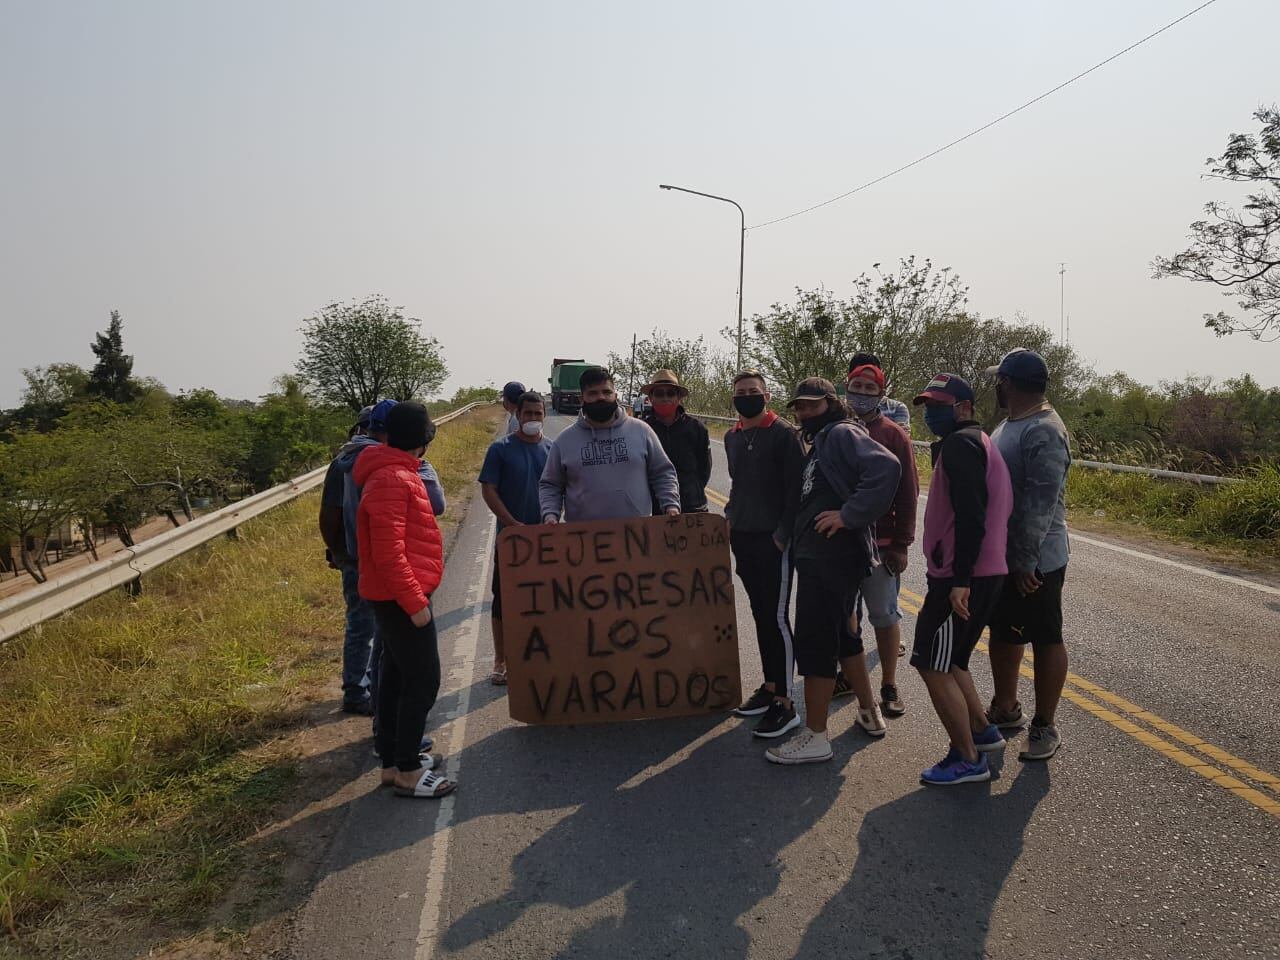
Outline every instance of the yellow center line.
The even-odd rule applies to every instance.
[[[1115,727],[1139,742],[1274,816],[1280,818],[1280,803],[1273,798],[1136,724],[1096,700],[1103,701],[1236,772],[1280,793],[1280,779],[1143,708],[1070,671],[1062,696],[1085,711]],[[915,592],[902,587],[902,606],[917,616],[924,598]],[[1034,679],[1030,651],[1019,669],[1022,676]],[[717,491],[707,490],[708,498],[723,507],[728,500]],[[976,648],[985,654],[989,649],[985,642],[979,642]]]
[[[1275,791],[1280,793],[1280,779],[1275,776],[1197,736],[1105,688],[1074,673],[1068,671],[1067,678],[1068,682],[1096,698],[1118,708],[1125,713],[1168,735],[1217,762]],[[903,588],[902,594],[922,603],[924,598],[912,591]],[[1029,650],[1025,657],[1030,663],[1031,657]]]
[[[1067,685],[1061,694],[1065,699],[1118,729],[1139,742],[1275,817],[1280,818],[1280,802],[1142,728],[1080,692]],[[1034,680],[1034,672],[1028,659],[1019,666],[1021,676]],[[1276,779],[1242,761],[1237,762],[1261,774],[1265,782]],[[917,616],[921,608],[903,600],[902,606]],[[1084,681],[1092,689],[1129,703],[1088,681]],[[984,653],[989,653],[988,643],[979,642],[975,648]],[[924,600],[913,592],[903,588],[902,594]],[[1155,716],[1139,709],[1137,715]],[[1229,756],[1226,752],[1212,748],[1217,752]],[[1252,774],[1245,773],[1252,778],[1259,779]],[[1190,737],[1200,743],[1199,738]],[[990,636],[985,630],[983,636]]]

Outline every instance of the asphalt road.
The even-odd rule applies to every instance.
[[[1066,617],[1072,676],[1058,720],[1066,746],[1048,765],[1019,764],[1014,740],[990,784],[926,790],[917,775],[946,749],[920,680],[904,668],[899,683],[909,711],[876,743],[854,728],[851,701],[836,701],[831,722],[835,761],[795,769],[768,764],[742,721],[728,717],[577,727],[526,727],[508,719],[502,693],[488,684],[492,520],[478,498],[462,528],[436,600],[446,681],[429,725],[460,789],[445,801],[406,801],[377,790],[375,772],[368,772],[295,929],[297,958],[772,958],[1227,958],[1280,957],[1280,726],[1273,703],[1280,684],[1280,593],[1078,536],[1069,570]],[[744,593],[737,591],[744,689],[759,683],[759,664]],[[922,564],[913,557],[905,604],[923,592]],[[721,447],[717,446],[713,491],[729,492]],[[991,688],[986,659],[974,657],[980,692]]]

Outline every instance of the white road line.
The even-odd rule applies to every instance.
[[[1209,577],[1243,587],[1276,596],[1280,596],[1280,589],[1264,584],[1190,564],[1101,541],[1072,532],[1070,536],[1072,540],[1114,551],[1128,556],[1142,559]]]
[[[482,619],[480,609],[488,579],[488,566],[492,557],[495,527],[490,523],[482,556],[481,574],[468,593],[468,608],[475,608],[469,624],[454,651],[455,656],[461,655],[460,661],[450,676],[451,685],[459,691],[457,706],[451,720],[447,747],[446,774],[457,783],[461,766],[460,751],[464,748],[472,685],[469,673],[473,673]],[[430,960],[434,957],[440,933],[441,910],[456,794],[451,794],[440,801],[432,841],[432,849],[423,908],[420,919],[415,960]]]

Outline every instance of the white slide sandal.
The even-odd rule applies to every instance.
[[[411,788],[396,786],[394,793],[398,796],[417,799],[435,799],[444,797],[456,790],[456,785],[444,777],[435,773],[431,770],[424,770],[416,785]]]

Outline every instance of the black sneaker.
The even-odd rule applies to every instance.
[[[833,699],[838,698],[852,696],[854,692],[851,686],[845,677],[842,671],[838,671],[835,681],[834,691],[832,695]]]
[[[364,716],[373,716],[374,712],[372,701],[368,696],[360,700],[344,700],[342,706],[342,712],[349,714]]]
[[[775,694],[762,684],[753,694],[750,698],[732,711],[734,715],[741,717],[758,716],[766,713],[775,701]]]
[[[890,717],[900,717],[904,715],[906,710],[900,699],[898,691],[895,685],[882,685],[880,692],[881,710],[884,715]]]
[[[783,735],[799,726],[801,721],[794,707],[789,707],[775,699],[768,708],[765,714],[753,729],[753,736],[772,739]]]

